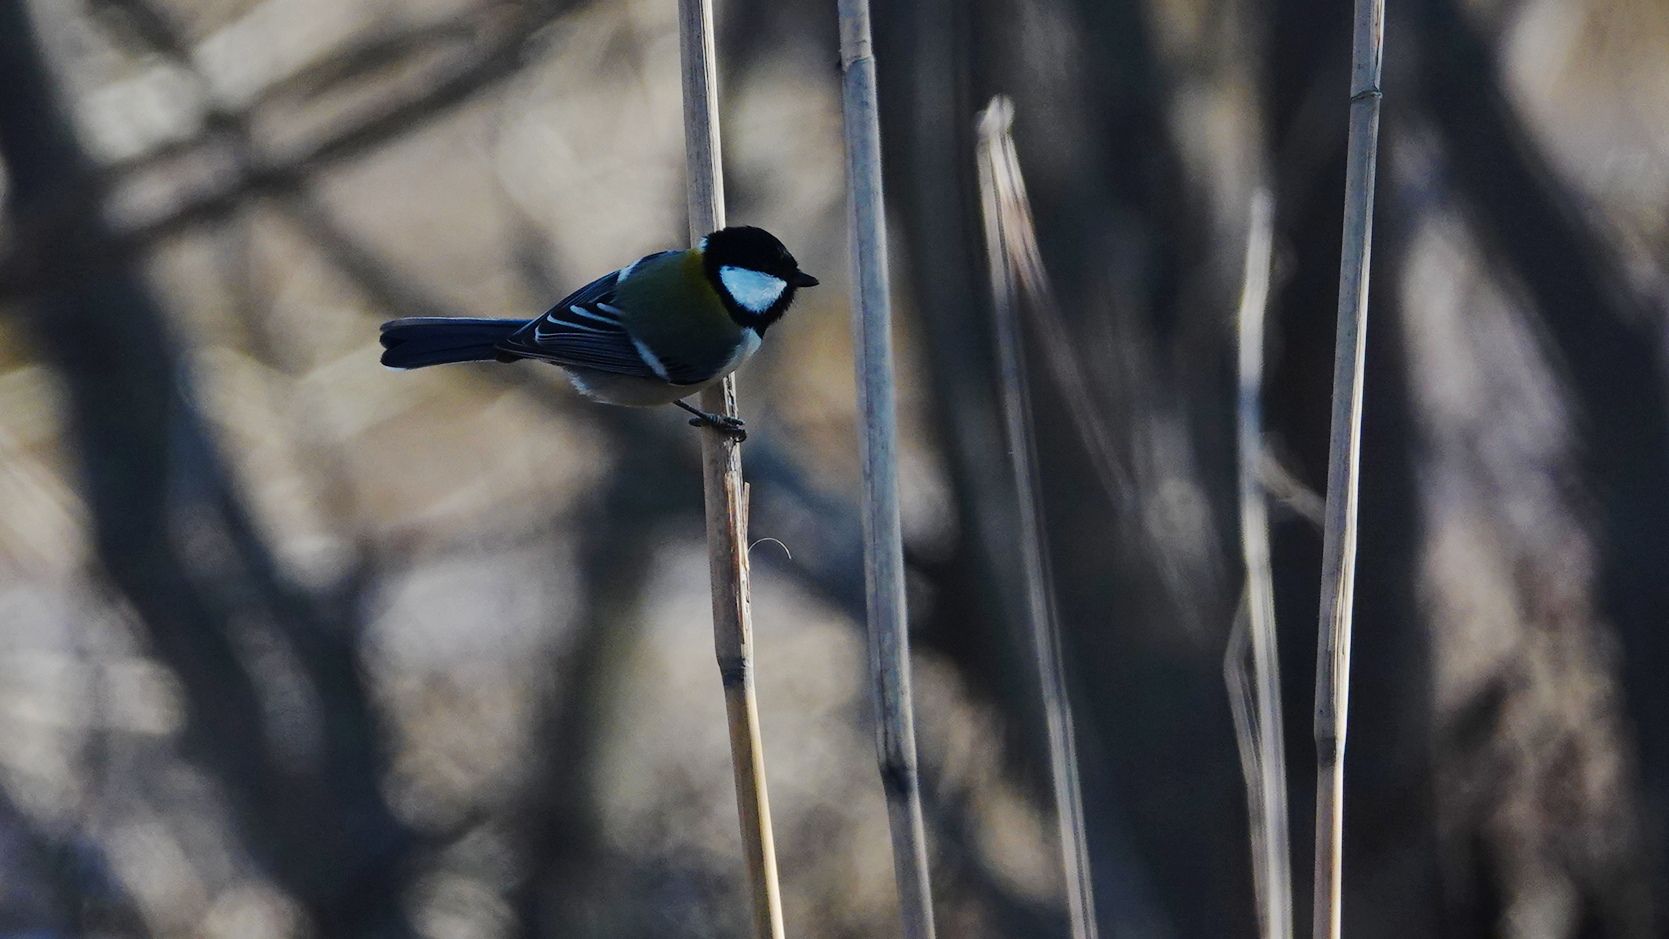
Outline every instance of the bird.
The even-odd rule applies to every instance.
[[[381,325],[382,364],[399,371],[457,362],[539,360],[560,366],[583,396],[605,404],[636,406],[676,405],[693,415],[690,425],[711,427],[740,441],[747,436],[741,419],[703,411],[682,400],[722,380],[756,353],[768,329],[783,317],[799,289],[818,286],[818,279],[804,271],[778,238],[757,226],[732,226],[709,233],[693,248],[666,250],[646,255],[577,289],[535,319],[419,316],[395,319]]]

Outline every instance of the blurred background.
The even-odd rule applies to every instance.
[[[677,412],[596,408],[533,363],[393,373],[377,366],[376,324],[399,314],[534,315],[573,286],[685,235],[677,40],[673,0],[0,0],[0,935],[24,937],[697,937],[746,935],[747,906],[709,614],[696,436]],[[899,328],[904,490],[922,765],[941,936],[1040,937],[1066,934],[995,369],[974,160],[974,117],[992,93],[1007,93],[1062,325],[1030,347],[1043,499],[1077,721],[1102,935],[1186,939],[1255,935],[1247,812],[1222,664],[1243,581],[1234,498],[1234,318],[1253,189],[1273,191],[1276,249],[1267,346],[1266,432],[1299,924],[1307,924],[1314,765],[1310,725],[1348,82],[1349,4],[1338,0],[918,0],[875,7]],[[1669,260],[1669,5],[1662,0],[1391,0],[1370,323],[1346,838],[1345,934],[1376,937],[1655,937],[1669,935],[1669,430],[1665,260]],[[867,694],[835,17],[828,1],[728,0],[717,5],[729,218],[773,229],[819,278],[741,377],[755,539],[754,600],[759,692],[790,935],[893,935],[896,904]]]

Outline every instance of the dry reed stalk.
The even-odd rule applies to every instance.
[[[1034,256],[1025,246],[1035,244],[1011,133],[1013,106],[1005,96],[994,98],[979,119],[978,161],[999,367],[999,388],[1017,500],[1021,557],[1031,631],[1041,691],[1070,926],[1073,939],[1095,939],[1097,933],[1093,888],[1072,714],[1062,659],[1060,634],[1036,482],[1037,464],[1018,307],[1017,269]],[[1033,303],[1049,299],[1032,295]]]
[[[1012,139],[1004,136],[1002,153],[993,165],[999,169],[1010,168],[1003,185],[1014,194],[1005,211],[1014,223],[1005,227],[1006,251],[1021,292],[1031,298],[1032,324],[1046,371],[1055,383],[1088,456],[1095,477],[1114,504],[1124,506],[1130,503],[1131,479],[1119,460],[1117,445],[1096,405],[1097,391],[1086,371],[1054,294],[1053,285],[1043,264],[1027,192]]]
[[[1266,501],[1262,483],[1263,462],[1261,399],[1264,323],[1272,260],[1273,214],[1269,193],[1261,189],[1254,193],[1250,209],[1243,289],[1238,312],[1238,482],[1242,547],[1246,573],[1245,599],[1225,656],[1225,671],[1247,788],[1252,837],[1252,858],[1261,934],[1265,939],[1291,939],[1291,880],[1283,724]],[[1249,653],[1251,677],[1244,673]]]
[[[838,0],[850,238],[854,290],[853,323],[858,395],[861,415],[862,515],[865,546],[868,638],[872,679],[875,686],[878,760],[887,801],[904,937],[926,939],[935,935],[914,731],[896,452],[896,417],[876,73],[867,0]]]
[[[1385,0],[1355,0],[1345,200],[1324,538],[1317,667],[1315,738],[1318,762],[1313,938],[1339,939],[1341,927],[1343,804],[1343,761],[1348,710],[1350,652],[1357,530],[1357,512],[1369,265],[1380,106]]]
[[[724,690],[742,842],[752,888],[754,933],[762,939],[782,939],[784,928],[752,664],[752,636],[746,529],[747,494],[742,478],[739,443],[729,435],[711,429],[702,434],[703,474],[716,655]],[[713,17],[709,0],[679,0],[689,226],[692,243],[724,225],[723,186],[720,158]],[[735,416],[737,410],[734,378],[727,377],[720,386],[704,390],[699,402],[703,410]]]

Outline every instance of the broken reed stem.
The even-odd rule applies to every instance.
[[[1241,537],[1247,584],[1242,617],[1237,620],[1225,663],[1246,782],[1252,835],[1252,862],[1263,939],[1290,939],[1292,932],[1290,853],[1283,724],[1266,498],[1262,484],[1263,462],[1261,392],[1265,312],[1272,264],[1273,213],[1269,193],[1261,188],[1254,193],[1250,207],[1243,288],[1238,314],[1238,479]],[[1243,669],[1246,652],[1250,652],[1251,680],[1247,682]]]
[[[869,653],[876,700],[878,762],[887,800],[904,936],[908,939],[929,939],[934,929],[914,730],[896,451],[896,415],[876,77],[867,0],[838,0],[850,245],[853,268],[853,328],[861,425],[862,513],[865,548]]]
[[[1318,763],[1313,938],[1339,939],[1341,927],[1343,806],[1343,759],[1346,737],[1355,556],[1369,265],[1381,91],[1384,0],[1355,0],[1344,218],[1325,521],[1317,668],[1315,735]]]
[[[761,939],[782,939],[784,928],[752,664],[752,636],[746,531],[747,492],[743,482],[739,444],[730,436],[711,429],[702,432],[703,472],[716,656],[724,689],[741,834],[752,889],[754,934]],[[723,186],[720,158],[713,17],[709,0],[679,0],[689,226],[692,244],[724,225]],[[699,402],[704,411],[736,415],[735,379],[728,376],[721,385],[704,391]]]
[[[1020,548],[1029,623],[1039,675],[1069,919],[1073,939],[1096,939],[1097,927],[1073,720],[1063,662],[1057,611],[1047,557],[1037,483],[1037,459],[1026,376],[1016,277],[1019,253],[1012,248],[1010,230],[1029,223],[1029,213],[1016,212],[1016,202],[1025,198],[1017,184],[1019,169],[1011,135],[1013,108],[1008,98],[1000,96],[993,99],[979,119],[980,142],[977,151],[999,367],[999,390],[1016,493]]]

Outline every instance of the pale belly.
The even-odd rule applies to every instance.
[[[564,367],[572,384],[583,395],[589,399],[608,404],[630,406],[653,406],[669,404],[679,399],[694,395],[723,379],[722,374],[703,384],[674,385],[655,379],[627,376],[578,368]]]
[[[706,388],[718,383],[746,361],[759,347],[761,338],[750,330],[743,330],[744,339],[729,362],[708,381],[695,384],[673,384],[653,378],[622,375],[582,368],[563,366],[576,390],[589,399],[603,403],[628,406],[654,406],[670,404],[677,400],[696,395]]]

